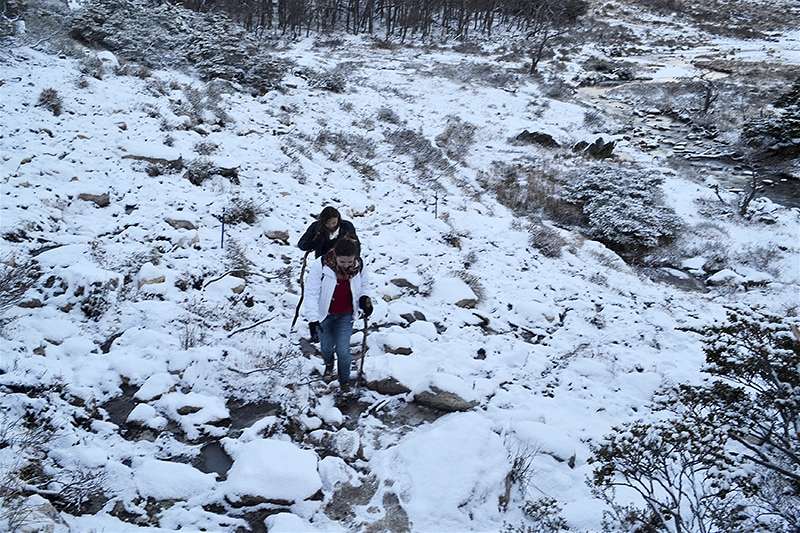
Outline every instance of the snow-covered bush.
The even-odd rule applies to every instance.
[[[334,151],[331,155],[331,159],[335,161],[345,156],[349,159],[356,158],[369,160],[374,158],[376,153],[375,143],[370,138],[357,134],[340,131],[333,131],[323,129],[318,134],[313,143],[318,147],[333,147]]]
[[[102,61],[97,55],[91,53],[84,56],[79,63],[79,69],[82,74],[98,79],[103,79],[105,72],[105,66]]]
[[[538,499],[525,501],[522,507],[522,510],[526,521],[519,525],[505,524],[502,533],[559,533],[563,531],[569,531],[568,525],[562,514],[562,508],[558,501],[553,498],[547,497],[543,497]]]
[[[187,85],[181,86],[182,98],[173,102],[173,111],[177,116],[189,118],[181,125],[187,129],[192,129],[199,125],[204,124],[224,126],[232,120],[225,110],[223,98],[226,89],[219,83],[209,83],[200,88]]]
[[[537,250],[546,257],[560,257],[562,253],[562,249],[567,243],[556,230],[548,226],[541,223],[533,223],[529,228],[529,241],[532,247]]]
[[[396,125],[401,123],[401,119],[394,110],[389,107],[384,106],[378,109],[376,117],[379,121]]]
[[[342,93],[346,91],[347,79],[343,73],[338,69],[335,68],[330,71],[324,72],[315,72],[310,75],[309,80],[309,85],[312,87],[336,93]]]
[[[9,309],[19,304],[23,299],[25,295],[35,284],[40,272],[37,264],[30,261],[18,261],[13,257],[7,257],[0,261],[0,318]],[[4,322],[0,319],[0,325]]]
[[[154,4],[145,0],[89,0],[71,21],[72,35],[82,41],[107,48],[124,58],[151,67],[173,67],[189,64],[195,67],[205,79],[220,78],[249,86],[262,93],[275,86],[283,76],[285,69],[284,64],[271,58],[252,35],[221,13],[197,13],[170,3]]]
[[[56,116],[60,115],[63,109],[63,101],[56,89],[50,88],[46,88],[41,91],[38,98],[37,105],[49,110]]]
[[[260,205],[257,205],[255,201],[251,198],[236,197],[231,200],[230,205],[225,211],[225,223],[232,225],[243,223],[251,225],[255,224],[259,215],[263,213]]]
[[[582,209],[591,236],[612,246],[621,247],[653,247],[674,237],[680,225],[680,221],[671,208],[663,204],[660,188],[663,179],[658,173],[619,166],[595,165],[574,176],[566,186],[564,198]]]
[[[198,142],[194,145],[194,151],[201,155],[208,156],[219,150],[219,145],[215,143],[211,142],[202,141]]]
[[[475,125],[463,120],[460,117],[451,115],[447,117],[445,128],[435,139],[436,145],[444,151],[446,155],[452,159],[460,161],[464,160],[468,149],[474,142],[475,133],[477,129]]]
[[[800,151],[800,78],[793,83],[789,90],[778,98],[769,111],[749,120],[743,125],[742,134],[743,140],[751,146],[759,148],[770,148],[773,152],[795,158]]]
[[[677,531],[797,531],[800,526],[800,462],[796,452],[800,447],[800,372],[800,335],[797,317],[787,318],[741,307],[730,310],[727,321],[699,330],[705,344],[706,370],[713,378],[700,385],[684,385],[668,388],[659,395],[653,406],[659,417],[653,421],[640,420],[618,427],[593,450],[593,480],[598,494],[608,502],[617,521],[640,527],[650,524],[656,528]],[[644,508],[627,508],[616,503],[617,488],[629,489],[641,497]]]
[[[544,215],[554,221],[565,224],[575,224],[580,222],[582,216],[579,208],[562,198],[561,186],[553,173],[545,167],[525,164],[511,164],[497,161],[493,163],[491,171],[479,173],[479,180],[485,188],[493,191],[499,202],[521,216],[535,216]]]
[[[206,180],[210,178],[215,172],[216,168],[213,162],[207,158],[201,157],[190,162],[187,166],[183,177],[189,180],[194,185],[201,185]]]
[[[422,132],[404,128],[400,128],[392,132],[386,134],[386,139],[393,147],[396,154],[411,157],[415,170],[419,172],[422,177],[432,178],[449,170],[449,164],[441,149],[437,148]]]

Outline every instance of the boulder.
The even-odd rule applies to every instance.
[[[616,144],[615,141],[611,141],[605,142],[602,137],[599,137],[591,144],[586,141],[580,141],[572,147],[573,152],[582,154],[597,159],[603,159],[611,157]]]
[[[557,148],[561,145],[549,134],[541,132],[532,132],[526,129],[521,133],[516,136],[514,140],[518,143],[523,144],[536,144],[550,148]]]
[[[166,218],[165,222],[171,226],[176,229],[191,230],[196,230],[197,228],[192,222],[185,220]]]
[[[290,236],[288,231],[282,230],[277,230],[273,231],[269,231],[264,234],[269,240],[277,241],[283,244],[288,244]]]
[[[98,195],[87,193],[81,193],[78,197],[80,200],[93,202],[96,205],[101,208],[107,207],[110,203],[110,198],[108,193],[104,193],[100,195]]]
[[[381,394],[388,395],[406,394],[412,391],[393,377],[389,377],[378,380],[368,381],[366,386],[370,389],[375,391]]]
[[[467,401],[456,393],[440,389],[433,384],[428,390],[415,394],[414,399],[415,403],[445,412],[468,411],[475,407],[479,403],[475,401]]]

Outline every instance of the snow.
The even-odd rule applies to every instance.
[[[151,497],[157,500],[177,499],[186,500],[209,491],[215,486],[216,474],[206,474],[187,464],[178,463],[153,459],[146,459],[134,466],[133,479],[137,490],[142,497]]]
[[[472,530],[491,530],[500,519],[497,507],[498,499],[503,491],[503,482],[510,466],[506,450],[499,435],[493,431],[491,422],[480,413],[449,414],[430,426],[418,430],[394,446],[379,452],[370,460],[370,464],[383,479],[395,481],[392,488],[397,493],[415,528],[421,531],[463,531],[466,507],[473,515]]]
[[[235,501],[244,496],[253,496],[271,500],[280,500],[294,502],[301,501],[313,495],[321,488],[322,484],[317,468],[317,455],[312,451],[302,449],[292,443],[274,439],[259,439],[243,443],[227,438],[223,440],[225,449],[234,460],[222,489],[231,500]]]
[[[268,533],[313,533],[319,530],[314,527],[305,520],[298,516],[290,513],[279,513],[267,517],[265,521]]]
[[[204,510],[246,496],[293,501],[292,511],[268,518],[269,531],[368,529],[387,492],[396,492],[416,531],[497,531],[505,519],[496,506],[516,443],[540,450],[534,464],[536,486],[561,502],[572,531],[599,531],[604,507],[587,486],[589,447],[616,425],[639,415],[661,384],[702,380],[703,348],[689,329],[723,317],[726,304],[742,302],[783,312],[797,303],[800,263],[797,240],[798,211],[764,203],[777,221],[770,225],[704,215],[697,200],[717,200],[707,187],[676,171],[664,181],[664,197],[689,227],[718,225],[708,240],[698,231],[680,237],[673,274],[707,281],[708,292],[691,292],[652,281],[603,244],[567,230],[558,230],[567,241],[561,258],[546,258],[530,247],[524,220],[497,202],[478,177],[496,161],[532,161],[555,170],[573,156],[506,142],[524,129],[546,132],[565,144],[598,136],[583,124],[587,109],[583,89],[567,102],[545,96],[537,80],[522,78],[506,91],[473,80],[463,82],[429,72],[438,65],[459,65],[464,56],[445,49],[402,48],[389,52],[374,49],[370,41],[344,35],[345,51],[315,48],[313,39],[300,39],[275,53],[320,70],[350,60],[355,80],[342,95],[310,88],[303,77],[289,75],[296,87],[255,98],[240,92],[223,97],[234,124],[205,136],[186,130],[162,131],[161,122],[176,123],[169,96],[154,96],[143,79],[110,75],[79,90],[77,62],[22,47],[1,58],[6,83],[0,109],[1,235],[24,228],[30,238],[19,243],[3,241],[9,251],[28,257],[45,245],[60,245],[35,255],[44,276],[59,278],[52,288],[31,291],[44,306],[9,310],[0,365],[3,406],[36,390],[31,402],[55,416],[64,434],[48,444],[48,458],[109,474],[110,488],[129,509],[139,496],[183,500],[147,519],[165,529],[233,531],[246,521]],[[390,399],[365,389],[357,407],[336,405],[332,390],[318,383],[301,386],[320,359],[297,357],[290,372],[275,381],[266,373],[242,376],[228,370],[259,368],[259,356],[295,349],[305,325],[289,330],[299,292],[300,251],[264,237],[269,230],[288,231],[292,245],[321,206],[338,204],[358,228],[375,295],[364,370],[369,380],[394,378],[413,392]],[[421,132],[433,142],[451,114],[478,125],[476,138],[453,177],[438,177],[443,189],[435,219],[429,184],[416,178],[411,160],[393,153],[384,136],[400,126]],[[715,45],[750,60],[798,63],[798,32],[792,32],[768,56],[766,43],[718,42],[683,51],[682,57],[639,57],[645,73],[662,80],[695,73],[691,62]],[[192,161],[198,140],[220,144],[214,162],[240,168],[241,186],[216,178],[198,187],[176,174],[152,177],[126,155]],[[357,484],[375,474],[379,491],[350,524],[333,523],[310,497],[321,489],[326,504],[339,483]],[[376,142],[375,179],[365,179],[353,168],[350,156],[338,158],[310,142],[323,130],[360,134]],[[197,458],[201,442],[220,440],[235,462],[224,482],[178,461]],[[416,406],[413,397],[435,387],[477,404],[473,411],[442,416]],[[226,249],[220,249],[219,213],[238,195],[266,209],[256,223],[226,226]],[[73,531],[153,531],[102,513],[78,517],[62,514]],[[104,404],[132,391],[127,421],[160,430],[156,442],[123,438],[125,427]],[[227,270],[230,241],[240,242],[259,276],[229,277],[197,290]],[[95,319],[83,315],[83,295],[94,283],[111,284],[108,311]],[[267,399],[280,405],[279,412],[240,422],[229,401],[249,402]],[[33,104],[42,88],[57,87],[68,111],[57,118]],[[463,269],[476,276],[485,290],[476,310],[453,305],[477,295],[456,273]],[[620,158],[659,168],[667,165],[620,139]],[[102,209],[76,198],[83,192],[110,192],[111,205]],[[375,120],[378,107],[390,106],[407,123],[396,126]],[[179,72],[157,71],[156,78],[202,86],[199,81]],[[190,220],[198,230],[174,230],[164,218]],[[184,349],[184,324],[197,328],[196,344]],[[603,138],[617,138],[615,120],[604,116]],[[433,293],[429,296],[391,283],[399,277]],[[259,328],[229,337],[233,329],[267,318]],[[412,348],[411,356],[384,354],[384,348]],[[702,269],[723,250],[719,271]],[[426,316],[410,324],[399,315],[416,311]],[[309,432],[300,448],[290,427]],[[442,240],[449,233],[459,234],[460,249]],[[576,70],[591,44],[565,67]],[[495,55],[473,60],[497,68]],[[158,109],[160,118],[141,112],[145,105]],[[104,354],[100,346],[119,332]],[[46,126],[55,137],[35,131]],[[68,288],[54,296],[62,280]]]

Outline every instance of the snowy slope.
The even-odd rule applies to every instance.
[[[798,212],[767,204],[777,222],[768,226],[719,219],[721,245],[740,281],[767,281],[749,289],[735,283],[696,293],[653,281],[599,243],[559,229],[567,243],[560,258],[546,258],[529,246],[525,225],[481,187],[477,174],[498,160],[533,159],[555,166],[560,158],[545,149],[508,143],[523,129],[546,132],[565,145],[597,136],[583,127],[584,105],[546,98],[534,81],[511,73],[513,91],[450,75],[493,60],[442,50],[379,50],[356,38],[333,50],[315,47],[309,38],[282,53],[303,66],[325,71],[347,60],[349,84],[341,95],[311,87],[299,69],[284,81],[288,89],[257,98],[236,91],[222,97],[229,124],[197,131],[161,128],[186,120],[174,112],[174,101],[185,97],[176,84],[203,85],[182,73],[156,72],[168,90],[158,95],[153,81],[110,74],[80,89],[76,62],[22,48],[3,57],[4,84],[0,101],[0,228],[3,252],[36,256],[47,282],[28,295],[29,307],[10,310],[15,320],[5,327],[0,382],[9,414],[32,410],[59,427],[47,453],[59,465],[102,472],[109,499],[89,515],[61,514],[72,529],[114,531],[172,529],[232,530],[278,509],[292,512],[268,518],[269,531],[320,530],[496,531],[521,519],[520,502],[545,495],[558,499],[572,530],[597,531],[603,510],[586,485],[588,448],[614,425],[638,415],[659,385],[699,380],[703,356],[697,339],[683,329],[724,317],[724,305],[741,300],[783,312],[796,303],[800,272]],[[297,355],[285,376],[242,375],[229,369],[258,369],[266,356],[295,351],[306,326],[289,333],[297,298],[301,252],[266,233],[286,230],[293,244],[316,212],[328,203],[340,206],[359,231],[377,302],[365,368],[369,380],[393,379],[411,392],[389,398],[370,390],[350,413],[333,407],[332,390],[305,382],[320,360]],[[434,183],[416,176],[412,160],[392,151],[389,135],[402,126],[434,140],[450,115],[477,125],[476,139],[461,162],[449,159],[453,172],[437,173],[439,218],[434,217]],[[218,166],[239,168],[240,185],[218,175],[196,187],[178,173],[148,176],[143,163],[125,156],[194,160],[198,141],[220,145],[209,157]],[[663,187],[670,203],[690,228],[713,221],[698,212],[696,198],[714,199],[713,193],[673,172]],[[514,493],[507,513],[497,507],[514,449],[537,450],[527,494]],[[219,440],[234,464],[226,479],[188,464],[206,442]],[[218,216],[239,198],[250,198],[263,211],[254,224],[228,225],[222,250]],[[408,405],[425,392],[450,391],[473,408],[446,415]],[[216,279],[231,268],[228,252],[236,241],[259,275]],[[35,104],[41,89],[55,87],[65,103],[58,117]],[[280,404],[238,425],[235,410],[243,402]],[[341,149],[318,140],[320,132],[356,134],[365,138]],[[135,410],[128,423],[109,415],[107,402],[122,395]],[[766,246],[774,251],[766,273],[746,261]],[[704,242],[696,230],[680,246],[697,249],[693,265],[702,265]],[[622,140],[618,149],[622,157],[659,164]],[[78,198],[84,194],[110,194],[107,208]],[[377,118],[386,106],[399,115],[401,126]],[[457,275],[466,269],[480,284],[470,289]],[[264,325],[230,336],[231,332],[266,318]],[[166,219],[189,221],[194,229],[175,228]],[[473,310],[454,304],[465,299],[479,299]],[[400,315],[417,311],[425,317],[412,323]],[[334,512],[343,498],[353,509]],[[89,317],[83,305],[103,310]],[[147,431],[127,431],[135,421]],[[341,491],[348,484],[361,497]],[[408,347],[411,355],[390,353]]]

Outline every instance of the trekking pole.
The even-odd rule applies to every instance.
[[[361,350],[361,359],[359,367],[358,377],[356,386],[360,385],[363,379],[363,373],[364,361],[366,356],[367,344],[368,320],[368,316],[364,316],[363,321],[363,334]]]
[[[313,250],[308,250],[305,254],[303,258],[299,282],[301,291],[300,298],[296,307],[294,317],[290,328],[290,332],[294,330],[294,328],[299,316],[299,312],[304,298],[304,278],[307,262],[307,258]]]

